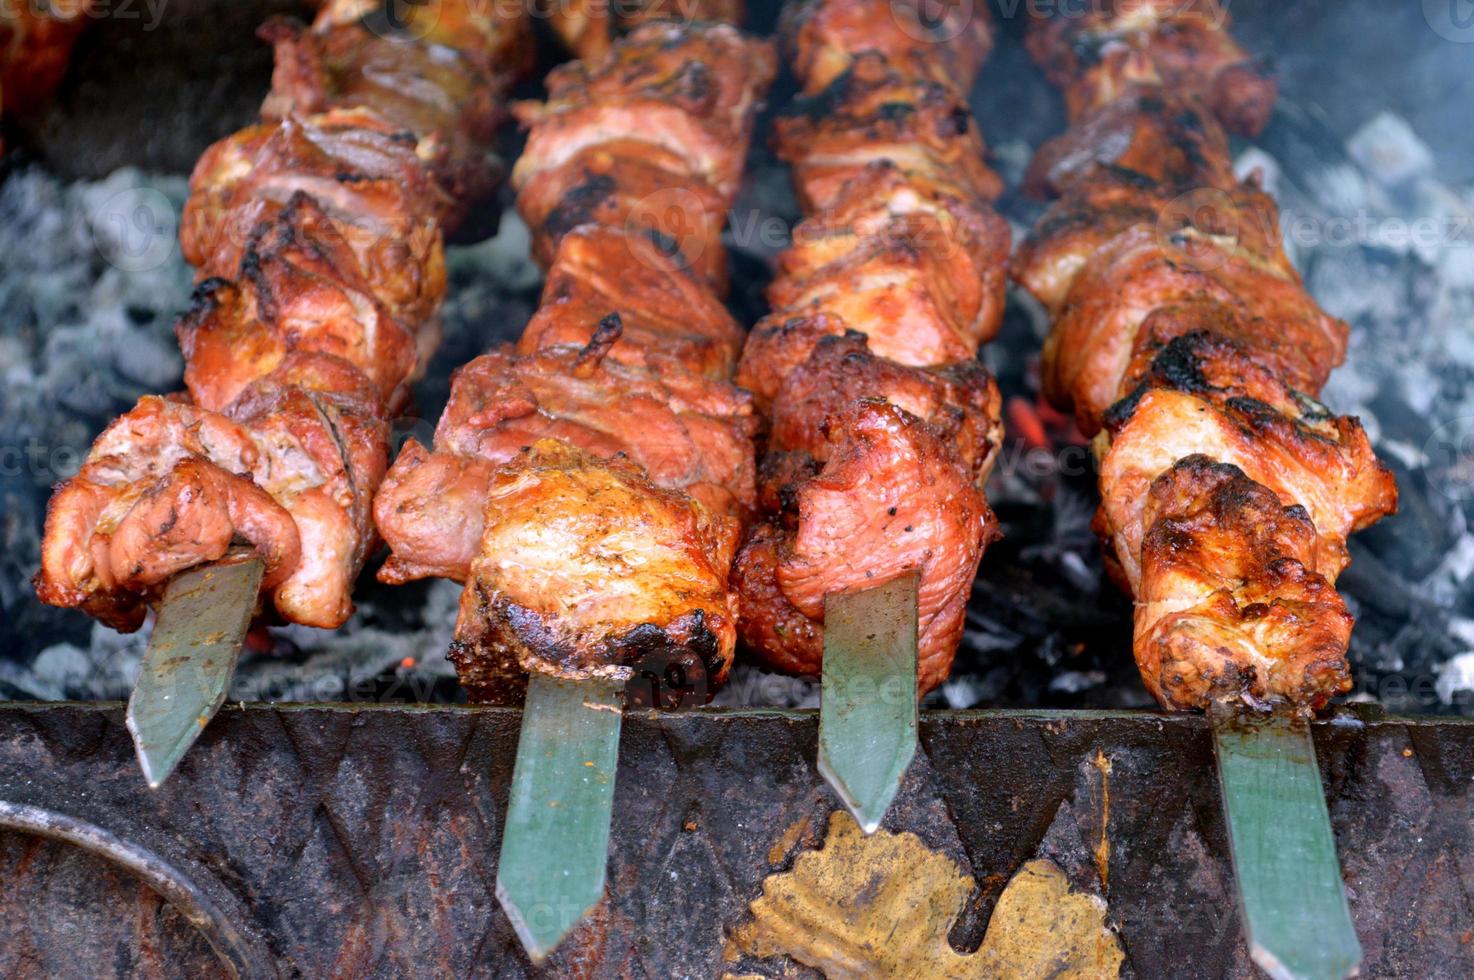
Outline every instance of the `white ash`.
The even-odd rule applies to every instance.
[[[1453,706],[1458,694],[1474,692],[1474,651],[1455,656],[1441,667],[1435,686],[1440,700],[1443,704]]]
[[[1347,152],[1369,176],[1385,186],[1392,187],[1431,173],[1435,164],[1432,150],[1417,135],[1403,118],[1387,112],[1377,114],[1347,140]]]

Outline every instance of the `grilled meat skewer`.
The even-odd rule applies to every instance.
[[[961,635],[965,606],[984,548],[998,530],[981,491],[1001,437],[998,388],[976,358],[978,346],[996,332],[1002,316],[1009,237],[1007,226],[989,205],[1002,186],[984,162],[984,147],[964,96],[991,44],[987,25],[977,16],[932,40],[903,19],[905,5],[815,0],[791,6],[785,14],[786,37],[806,95],[776,127],[776,150],[792,166],[795,189],[808,215],[797,227],[767,296],[774,311],[752,331],[738,369],[738,382],[753,391],[768,423],[767,451],[758,480],[765,515],[746,535],[733,576],[742,598],[742,638],[767,665],[789,673],[820,673],[826,594],[858,591],[919,569],[918,691],[925,693],[946,678]]]
[[[1254,72],[1204,3],[1175,17],[1144,3],[1137,14],[1068,24],[1046,20],[1033,23],[1030,47],[1067,91],[1075,126],[1041,151],[1029,176],[1032,189],[1059,195],[1018,255],[1014,274],[1054,318],[1042,365],[1047,395],[1096,440],[1103,500],[1096,521],[1114,574],[1136,599],[1134,654],[1148,688],[1166,708],[1203,708],[1218,700],[1287,704],[1308,713],[1351,686],[1346,651],[1352,620],[1332,583],[1347,563],[1346,536],[1396,509],[1396,489],[1355,418],[1336,416],[1314,399],[1331,371],[1345,357],[1347,325],[1319,309],[1281,249],[1277,206],[1255,181],[1234,177],[1223,123],[1252,133],[1273,99],[1273,83]],[[1083,30],[1111,39],[1097,65],[1061,56],[1062,38]],[[1222,69],[1188,77],[1180,57],[1188,47]],[[1131,75],[1111,74],[1116,55],[1138,59]]]
[[[481,189],[487,137],[510,72],[526,61],[527,25],[522,18],[502,20],[463,0],[418,7],[403,36],[378,36],[365,27],[373,6],[337,0],[324,6],[311,28],[277,23],[267,33],[291,33],[291,44],[279,41],[277,71],[265,115],[280,118],[227,137],[205,152],[196,168],[181,228],[182,248],[201,276],[194,309],[176,326],[186,357],[187,394],[143,400],[99,437],[78,475],[60,486],[49,508],[37,589],[44,602],[80,608],[122,630],[136,629],[172,574],[222,558],[239,541],[267,559],[263,588],[277,616],[320,628],[340,625],[351,614],[351,587],[372,545],[371,500],[388,464],[389,423],[439,336],[435,313],[445,290],[442,236],[463,212],[455,194]],[[369,74],[383,67],[410,72],[434,63],[414,92],[352,80],[347,65]],[[331,72],[315,57],[336,51]]]
[[[576,679],[629,677],[632,664],[657,651],[678,656],[705,677],[708,693],[722,684],[734,656],[736,604],[727,580],[741,525],[756,505],[753,399],[730,382],[744,334],[716,296],[725,283],[725,257],[716,235],[736,193],[758,103],[776,68],[770,47],[726,25],[651,21],[620,38],[604,56],[558,68],[549,79],[549,101],[515,108],[531,133],[514,173],[519,209],[534,234],[534,253],[549,269],[541,306],[518,343],[494,350],[459,369],[431,450],[411,441],[393,466],[375,505],[376,523],[393,552],[380,577],[392,583],[434,574],[466,582],[451,658],[473,699],[496,700],[514,690],[524,671]],[[673,240],[642,220],[651,206],[697,220],[701,235]]]

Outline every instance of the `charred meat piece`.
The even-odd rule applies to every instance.
[[[372,381],[386,404],[396,410],[405,400],[407,387],[420,361],[415,334],[374,297],[371,285],[361,277],[352,252],[313,198],[299,192],[276,217],[259,225],[247,245],[240,282],[217,279],[206,280],[197,291],[195,307],[175,327],[186,361],[185,381],[197,405],[221,411],[256,379],[270,374],[293,350],[327,354],[347,360]]]
[[[990,202],[1002,192],[1002,181],[985,163],[986,149],[963,90],[904,71],[876,51],[859,53],[846,71],[818,94],[799,101],[795,108],[775,122],[775,150],[793,169],[793,183],[805,212],[828,209],[844,186],[872,164],[886,161],[935,194],[944,193],[967,202]]]
[[[1028,194],[1042,198],[1059,196],[1099,168],[1125,172],[1166,188],[1179,188],[1184,192],[1204,188],[1233,188],[1238,182],[1233,172],[1228,137],[1214,116],[1197,101],[1161,87],[1145,86],[1086,115],[1064,133],[1048,141],[1036,153],[1025,174],[1024,187]]]
[[[787,376],[774,402],[768,448],[775,453],[804,452],[821,462],[828,460],[832,444],[826,434],[829,420],[837,418],[857,403],[867,399],[881,399],[928,423],[939,439],[955,448],[960,463],[981,490],[1002,439],[1001,400],[994,378],[977,361],[960,361],[932,371],[907,366],[872,355],[862,334],[851,332],[839,337],[826,337],[818,341],[807,359]]]
[[[530,130],[526,149],[514,172],[519,210],[533,234],[533,254],[545,267],[553,262],[563,236],[590,222],[647,238],[679,264],[695,270],[719,296],[726,292],[726,257],[720,236],[745,158],[760,93],[766,89],[776,69],[772,48],[721,23],[689,28],[678,23],[652,22],[636,29],[599,59],[563,65],[548,76],[549,101],[519,104],[518,117]]]
[[[1045,388],[1056,405],[1072,406],[1083,433],[1098,431],[1105,411],[1126,392],[1128,366],[1144,347],[1158,346],[1177,332],[1196,330],[1206,320],[1226,336],[1252,346],[1258,358],[1284,376],[1286,383],[1300,391],[1317,392],[1345,352],[1347,325],[1323,312],[1306,292],[1297,274],[1263,262],[1243,247],[1224,248],[1203,237],[1184,247],[1179,238],[1165,240],[1153,229],[1139,227],[1119,236],[1089,260],[1075,281],[1045,345]]]
[[[1299,277],[1282,248],[1278,210],[1271,198],[1252,182],[1240,183],[1231,177],[1225,185],[1162,183],[1143,173],[1114,166],[1102,166],[1074,185],[1046,211],[1014,259],[1014,275],[1053,315],[1059,312],[1086,263],[1127,233],[1134,233],[1137,240],[1152,233],[1162,244],[1178,248],[1198,266],[1216,266],[1232,255],[1277,277],[1298,283]]]
[[[1148,486],[1179,459],[1199,453],[1233,465],[1280,496],[1288,504],[1299,504],[1312,519],[1318,536],[1316,568],[1333,579],[1348,562],[1345,538],[1395,509],[1396,492],[1390,473],[1378,462],[1359,423],[1353,418],[1334,416],[1313,400],[1286,391],[1282,407],[1261,401],[1230,384],[1218,388],[1210,382],[1183,390],[1167,386],[1149,387],[1129,404],[1110,432],[1109,449],[1101,465],[1103,499],[1096,527],[1107,537],[1133,591],[1140,582],[1139,550],[1146,528],[1142,516]]]
[[[275,217],[300,193],[313,198],[318,209],[335,223],[339,234],[357,256],[357,273],[374,287],[375,296],[397,315],[414,322],[426,319],[438,306],[446,288],[440,223],[451,203],[431,180],[415,152],[416,140],[367,110],[351,109],[250,127],[217,142],[202,155],[191,178],[191,193],[181,217],[181,244],[185,258],[205,277],[233,278],[241,274],[245,250],[259,224]]]
[[[743,329],[700,279],[647,236],[589,224],[563,237],[545,283],[539,307],[517,344],[524,355],[554,346],[584,346],[593,340],[595,330],[609,313],[619,314],[622,331],[607,356],[617,362],[664,371],[677,367],[715,379],[730,379],[743,342]]]
[[[588,147],[616,140],[638,141],[679,161],[681,171],[706,183],[728,203],[736,195],[759,96],[777,71],[771,44],[746,37],[730,26],[719,24],[688,26],[671,22],[651,22],[636,28],[598,62],[571,62],[554,69],[547,78],[548,98],[545,103],[518,103],[516,117],[530,130],[526,146],[513,171],[513,184],[520,190],[545,170],[563,167]]]
[[[1006,223],[986,205],[970,204],[946,195],[931,196],[895,168],[884,164],[868,168],[851,180],[824,211],[808,217],[794,229],[792,246],[778,258],[778,275],[767,291],[771,307],[790,313],[826,313],[867,334],[876,354],[903,363],[928,367],[973,357],[980,343],[992,337],[1003,317],[1009,235]]]
[[[825,595],[878,585],[911,569],[920,571],[919,605],[918,686],[925,693],[947,677],[963,628],[965,608],[984,547],[998,535],[997,524],[980,491],[968,477],[954,450],[929,424],[890,404],[867,399],[828,423],[827,461],[817,475],[789,489],[784,495],[793,501],[791,514],[774,516],[748,536],[733,571],[733,583],[741,598],[743,640],[769,665],[785,672],[818,675],[822,660],[822,626]]]
[[[461,209],[488,196],[501,181],[503,166],[488,150],[496,128],[507,115],[503,95],[513,77],[528,69],[533,53],[528,21],[523,16],[492,21],[487,35],[464,34],[450,47],[418,43],[405,24],[405,36],[358,21],[336,24],[331,7],[310,27],[285,16],[268,21],[259,34],[276,48],[273,86],[260,113],[267,122],[322,114],[332,109],[367,108],[397,131],[416,135],[416,151],[456,210],[445,222],[448,231],[459,223]]]
[[[351,612],[350,587],[374,539],[364,487],[376,486],[386,468],[387,429],[377,395],[350,364],[316,355],[293,355],[270,375],[253,383],[224,414],[151,396],[110,426],[94,445],[81,471],[58,490],[50,505],[37,588],[44,602],[80,608],[118,628],[135,629],[171,574],[219,558],[237,541],[252,545],[268,562],[265,583],[280,614],[294,622],[329,627],[340,625]]]
[[[926,0],[896,0],[887,4],[825,0],[799,0],[784,6],[782,32],[792,67],[809,95],[820,92],[851,68],[857,57],[869,51],[917,76],[939,81],[963,93],[969,91],[993,44],[986,5],[957,3],[931,3]]]
[[[542,440],[494,472],[485,498],[484,530],[463,596],[451,655],[463,684],[474,699],[505,686],[509,671],[537,671],[570,678],[604,677],[627,678],[644,657],[675,652],[698,660],[713,690],[724,681],[734,655],[736,614],[726,582],[738,531],[735,522],[711,514],[690,496],[653,485],[636,465],[621,459],[601,460],[556,440]]]
[[[1334,576],[1317,573],[1317,529],[1301,506],[1285,506],[1280,498],[1233,466],[1195,454],[1178,461],[1151,484],[1144,517],[1149,528],[1142,543],[1143,589],[1136,602],[1134,651],[1148,688],[1167,708],[1190,709],[1218,700],[1240,700],[1255,704],[1286,702],[1316,707],[1352,686],[1344,654],[1354,621],[1329,579]]]
[[[518,196],[518,210],[533,232],[532,257],[545,269],[552,266],[566,236],[585,225],[600,225],[632,236],[641,235],[669,257],[670,263],[694,271],[719,297],[727,292],[727,256],[721,237],[730,203],[703,179],[688,172],[679,156],[638,140],[613,139],[583,148],[561,166],[538,172],[523,185]]]
[[[1026,42],[1032,55],[1064,94],[1071,120],[1079,120],[1091,110],[1123,98],[1135,85],[1158,83],[1198,99],[1209,106],[1227,128],[1250,137],[1262,130],[1277,97],[1277,82],[1266,64],[1249,57],[1229,34],[1228,4],[1215,0],[1114,0],[1085,9],[1040,12],[1031,22]]]

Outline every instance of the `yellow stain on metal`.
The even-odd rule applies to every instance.
[[[750,918],[733,931],[725,956],[732,963],[745,955],[763,959],[784,956],[821,971],[829,978],[887,977],[902,980],[977,980],[1001,977],[1048,977],[1063,980],[1100,980],[1118,976],[1124,955],[1116,937],[1106,924],[1106,904],[1100,898],[1072,890],[1064,873],[1048,860],[1029,861],[1017,872],[1000,897],[978,952],[959,954],[946,939],[976,885],[950,858],[927,848],[914,834],[882,831],[866,836],[848,812],[835,812],[822,849],[800,853],[790,871],[768,876],[761,896],[750,904]]]

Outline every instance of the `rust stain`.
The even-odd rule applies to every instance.
[[[789,825],[780,839],[773,844],[768,853],[768,862],[772,867],[782,864],[799,839],[806,833],[809,825],[809,815],[805,815]]]
[[[1109,836],[1110,806],[1109,777],[1111,773],[1111,762],[1102,749],[1098,748],[1092,763],[1099,772],[1101,780],[1101,822],[1099,839],[1093,851],[1094,858],[1102,890],[1108,893],[1109,885],[1109,866],[1111,849]]]

